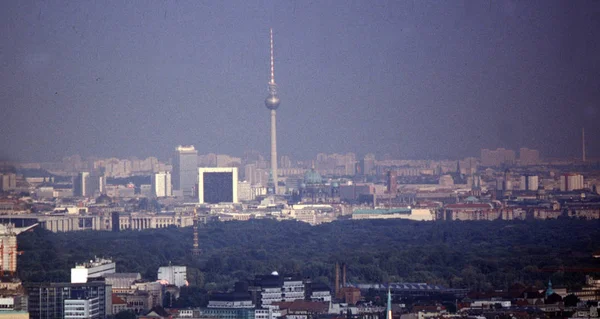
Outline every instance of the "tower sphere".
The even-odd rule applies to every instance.
[[[272,110],[276,110],[278,107],[280,103],[280,99],[275,95],[269,95],[265,100],[265,104],[268,109]]]

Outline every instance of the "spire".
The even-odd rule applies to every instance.
[[[270,80],[269,84],[275,84],[274,75],[274,53],[273,34],[273,30],[271,27],[270,32]]]

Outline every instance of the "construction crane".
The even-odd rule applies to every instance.
[[[197,207],[194,207],[193,228],[193,242],[192,255],[195,256],[199,256],[201,252],[200,247],[199,249],[198,229],[198,225],[199,223],[198,218]]]

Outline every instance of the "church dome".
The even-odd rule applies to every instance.
[[[322,178],[320,174],[313,168],[312,169],[304,173],[304,183],[307,185],[322,184]]]

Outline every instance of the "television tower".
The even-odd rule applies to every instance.
[[[270,28],[270,79],[268,86],[269,95],[265,100],[266,107],[270,110],[271,116],[271,129],[270,133],[271,143],[271,169],[268,188],[271,192],[271,194],[277,194],[278,183],[277,160],[276,131],[276,111],[280,104],[280,100],[277,94],[277,86],[274,77],[274,57],[273,34],[273,30]]]

